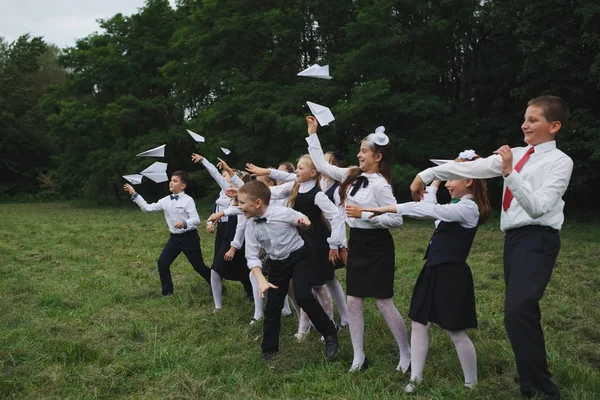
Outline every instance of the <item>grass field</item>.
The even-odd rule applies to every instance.
[[[347,329],[340,336],[341,349],[337,360],[327,363],[317,333],[300,345],[291,338],[297,327],[297,317],[283,319],[280,355],[271,363],[260,362],[260,330],[248,329],[254,306],[246,300],[240,283],[228,282],[223,311],[215,315],[208,287],[181,255],[172,266],[176,295],[162,298],[155,261],[169,235],[162,213],[144,214],[133,206],[119,209],[87,208],[68,203],[45,204],[0,204],[0,398],[49,398],[197,398],[226,399],[263,398],[384,399],[401,397],[407,378],[394,371],[399,358],[395,342],[373,301],[366,302],[365,350],[373,365],[361,374],[347,374],[353,356]],[[561,233],[562,248],[554,274],[541,305],[550,367],[565,399],[600,399],[600,230],[594,222],[568,222]],[[479,386],[467,393],[463,388],[461,367],[450,340],[439,328],[432,328],[425,382],[414,399],[519,399],[514,360],[503,325],[502,235],[496,221],[478,231],[469,262],[474,274],[480,329],[469,332],[478,353]],[[407,221],[404,227],[393,231],[396,244],[397,267],[394,300],[401,313],[406,316],[414,283],[422,265],[421,259],[433,229],[431,222]],[[208,266],[212,258],[213,237],[201,231],[202,247]],[[208,208],[200,208],[201,217],[208,216]],[[345,288],[342,270],[337,273]]]

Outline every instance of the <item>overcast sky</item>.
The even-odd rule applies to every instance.
[[[97,19],[106,19],[118,13],[129,15],[135,13],[145,4],[145,0],[0,0],[0,35],[8,42],[12,42],[22,34],[29,33],[33,36],[43,36],[47,43],[53,43],[61,47],[74,46],[76,39],[85,37],[94,32],[100,30]],[[174,0],[170,0],[171,5],[174,6]]]

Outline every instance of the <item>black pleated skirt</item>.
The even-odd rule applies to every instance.
[[[346,280],[347,284],[346,292],[348,296],[367,298],[393,298],[394,275],[395,269],[395,253],[394,242],[388,229],[369,229],[351,228],[348,246],[348,260]]]
[[[244,281],[249,279],[249,270],[246,262],[244,246],[236,251],[234,258],[230,261],[225,261],[224,256],[231,248],[231,241],[234,239],[237,225],[237,216],[230,216],[227,222],[219,222],[215,240],[215,248],[212,269],[216,271],[223,279],[239,281]]]
[[[424,266],[416,282],[411,301],[409,316],[412,320],[424,324],[430,322],[438,324],[443,329],[453,331],[463,330],[477,327],[477,321],[473,280],[470,268],[466,262],[451,262],[432,266]]]

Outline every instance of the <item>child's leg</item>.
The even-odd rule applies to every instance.
[[[267,302],[264,314],[263,336],[263,340],[261,345],[262,351],[265,355],[279,352],[279,338],[281,323],[281,312],[284,300],[287,293],[291,276],[291,265],[283,263],[274,264],[269,273],[269,282],[278,287],[277,289],[271,288],[268,291]]]
[[[463,370],[465,381],[465,386],[472,388],[477,382],[477,367],[476,352],[473,344],[465,330],[460,331],[447,331],[455,346]]]
[[[292,313],[289,302],[289,292],[287,297],[286,295],[286,297],[284,301],[284,305],[282,311],[282,315],[287,316],[291,316]]]
[[[428,351],[429,339],[428,335],[429,325],[431,324],[424,325],[418,322],[414,321],[412,322],[411,343],[411,381],[420,382],[423,378],[423,371]]]
[[[326,285],[318,286],[313,287],[313,291],[316,297],[324,310],[328,316],[332,321],[334,320],[333,311],[333,300],[330,292]]]
[[[252,286],[253,290],[254,302],[254,312],[253,321],[257,321],[263,318],[263,300],[264,299],[260,298],[258,286],[258,281],[252,272],[250,272],[249,276]]]
[[[182,235],[186,235],[181,244],[181,249],[190,263],[193,267],[195,271],[201,275],[210,286],[211,280],[211,269],[207,267],[204,262],[200,245],[200,239],[197,230],[193,230]]]
[[[165,245],[157,261],[158,268],[162,289],[162,293],[164,296],[171,295],[174,289],[170,271],[170,266],[181,252],[179,244],[175,235],[171,235],[171,236]]]
[[[377,299],[376,302],[379,309],[386,321],[399,347],[400,359],[397,369],[405,373],[410,365],[411,362],[410,347],[408,340],[407,329],[404,321],[394,304],[392,298],[388,298],[386,299]]]
[[[211,270],[211,285],[215,307],[216,310],[220,310],[222,307],[222,278],[215,270]]]
[[[351,370],[357,370],[361,368],[365,360],[365,356],[363,348],[364,336],[364,321],[363,312],[364,298],[361,298],[352,296],[348,296],[348,301],[347,303],[349,312],[348,317],[350,332],[354,355]]]
[[[248,298],[248,299],[252,300],[254,296],[253,289],[253,287],[249,276],[241,280],[241,282],[244,288],[246,295]]]
[[[341,285],[335,276],[333,279],[326,282],[328,288],[332,296],[335,301],[339,311],[340,315],[340,324],[342,327],[347,326],[348,322],[348,309],[345,296],[343,289]]]

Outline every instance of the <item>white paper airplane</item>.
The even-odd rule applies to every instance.
[[[164,157],[164,152],[166,145],[166,144],[159,146],[150,150],[137,154],[136,156],[158,157]]]
[[[437,159],[430,159],[431,162],[439,166],[440,165],[453,161],[454,160]]]
[[[124,175],[123,178],[130,182],[133,185],[141,184],[143,176],[144,175],[138,174],[132,174],[130,175]]]
[[[335,120],[335,119],[329,108],[318,104],[307,101],[306,102],[315,118],[317,119],[321,126],[326,126],[331,122]]]
[[[205,138],[202,136],[197,134],[190,130],[186,129],[186,130],[196,142],[205,142]]]
[[[221,149],[225,155],[228,155],[232,152],[229,149],[221,147]]]
[[[297,76],[309,77],[321,79],[333,79],[329,74],[329,65],[323,66],[322,67],[317,64],[315,64],[297,74]]]
[[[169,179],[166,173],[167,163],[159,162],[155,162],[147,168],[139,173],[145,176],[153,181],[157,183],[168,181]]]

